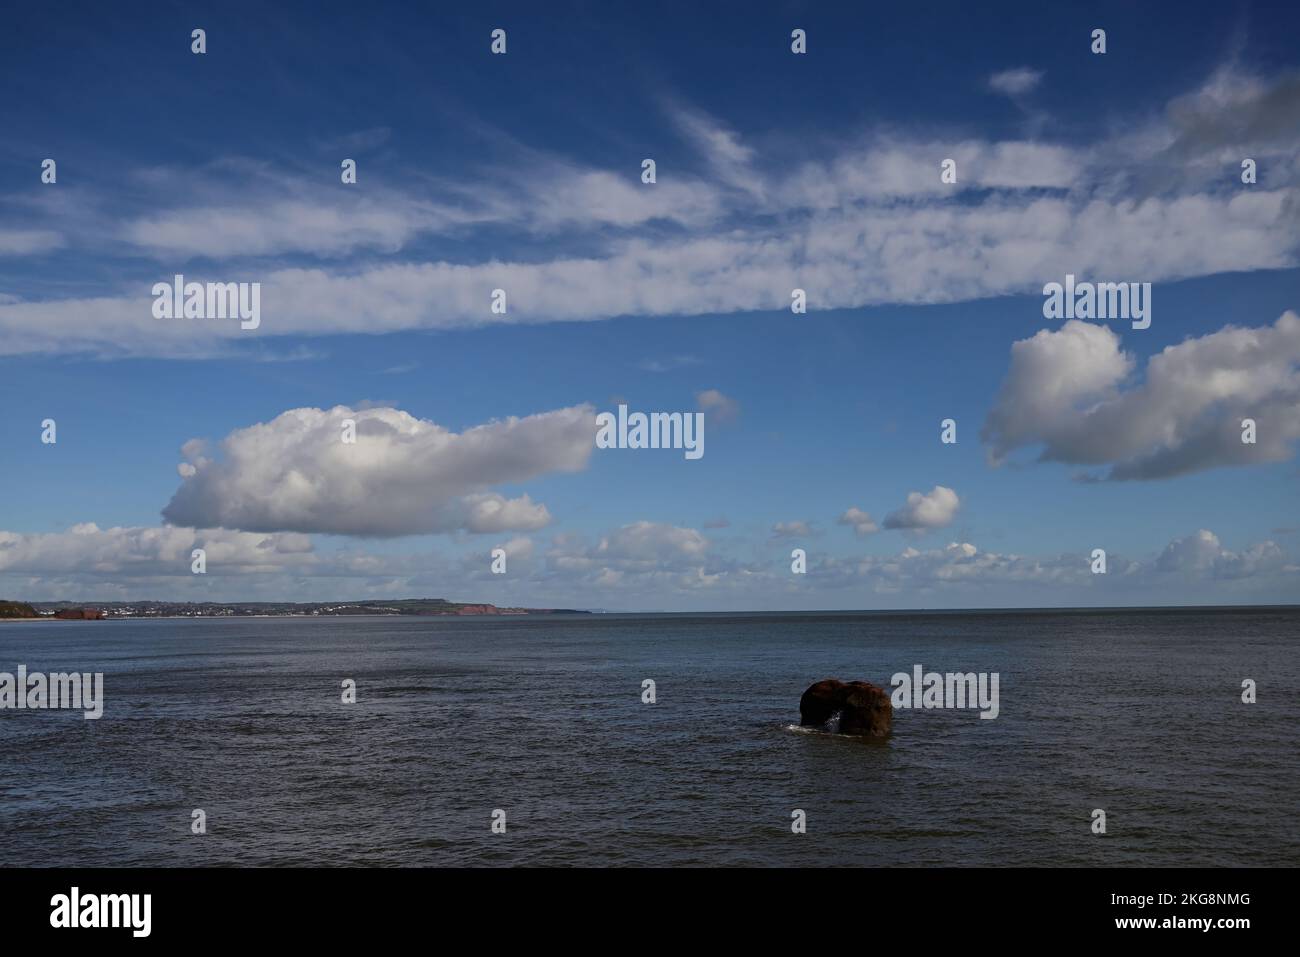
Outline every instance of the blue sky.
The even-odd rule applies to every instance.
[[[413,5],[140,5],[125,13],[88,4],[18,11],[0,47],[7,90],[0,158],[0,459],[0,594],[26,599],[447,597],[467,601],[652,610],[1291,602],[1300,594],[1299,432],[1300,280],[1300,15],[1285,5],[1126,5],[830,11],[823,5],[655,5],[647,10],[490,5],[467,16]],[[670,450],[591,449],[588,419],[620,403],[645,412],[705,410],[706,454],[696,462]],[[1084,280],[1152,283],[1152,326],[1044,319],[1042,286],[1070,272]],[[198,281],[262,283],[262,325],[153,318],[150,287],[178,273]],[[360,421],[360,443],[343,458],[332,440],[347,414]],[[488,554],[499,545],[511,556],[506,575],[491,574]],[[1258,421],[1257,445],[1234,440],[1244,415]],[[190,574],[190,549],[208,548],[208,574]],[[793,286],[807,289],[808,314],[788,309]],[[808,54],[790,53],[791,29],[807,30]],[[1108,551],[1107,575],[1090,573],[1092,549]],[[956,157],[957,184],[940,183],[940,162]],[[939,443],[943,418],[957,420],[957,444]],[[357,183],[340,183],[341,159],[357,160]],[[507,54],[491,55],[489,34],[507,30]],[[807,551],[807,574],[790,573],[793,548]],[[488,309],[496,287],[509,294],[505,316]],[[1257,161],[1258,182],[1241,183],[1243,157]],[[57,421],[58,443],[40,443],[44,419]],[[40,182],[44,158],[57,160],[57,183]],[[193,28],[206,30],[207,53],[190,52]],[[1096,27],[1107,30],[1106,54],[1089,51]],[[645,157],[656,160],[657,182],[640,181]]]

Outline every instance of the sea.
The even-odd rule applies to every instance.
[[[7,866],[798,866],[1248,866],[1300,864],[1300,607],[1235,609],[468,617],[229,618],[0,623],[0,672],[103,672],[104,716],[87,721],[79,710],[0,710],[0,834]],[[990,720],[971,708],[897,708],[891,737],[877,742],[799,726],[799,698],[808,685],[829,677],[881,684],[918,666],[929,671],[999,675],[999,714]],[[1254,683],[1254,703],[1243,701],[1243,682]]]

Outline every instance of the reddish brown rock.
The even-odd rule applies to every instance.
[[[889,694],[883,689],[873,684],[861,681],[845,682],[834,679],[825,679],[814,684],[803,693],[800,702],[801,726],[824,727],[838,716],[837,725],[833,727],[838,733],[882,738],[888,736],[892,727],[892,705]]]
[[[102,620],[105,616],[101,610],[88,608],[86,609],[66,609],[55,612],[54,617],[58,619],[71,620]]]

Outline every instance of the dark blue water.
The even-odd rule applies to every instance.
[[[1300,721],[1300,612],[1264,611],[728,616],[607,616],[517,619],[362,618],[0,623],[0,671],[104,671],[104,718],[86,722],[78,712],[0,711],[0,829],[9,865],[708,865],[1251,865],[1300,863],[1298,736]],[[884,745],[795,729],[801,691],[820,677],[887,681],[917,663],[936,671],[999,672],[1000,716],[982,721],[975,710],[896,711],[894,735]],[[1258,682],[1258,704],[1240,702],[1242,678]],[[340,703],[344,678],[357,681],[357,704]],[[207,834],[189,832],[194,808],[207,814]],[[1094,808],[1107,812],[1106,835],[1090,832]],[[490,833],[492,811],[506,810],[507,833]],[[791,833],[791,811],[806,811],[807,834]],[[642,704],[641,682],[657,682],[657,703]]]

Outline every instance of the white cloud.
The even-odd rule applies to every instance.
[[[1114,480],[1163,478],[1220,466],[1272,462],[1290,459],[1300,426],[1300,316],[1287,311],[1271,326],[1247,328],[1230,327],[1171,346],[1149,359],[1142,382],[1131,382],[1138,364],[1132,355],[1122,352],[1118,335],[1108,327],[1072,320],[1057,330],[1045,330],[1012,345],[1010,370],[981,432],[995,463],[1019,448],[1041,445],[1039,460],[1108,467],[1105,477]],[[1256,443],[1242,443],[1242,419],[1256,421]]]
[[[369,185],[365,191],[304,186],[302,179],[242,161],[229,164],[243,180],[243,189],[232,188],[231,169],[187,171],[184,195],[198,194],[190,204],[129,219],[113,238],[135,246],[160,262],[172,264],[194,257],[227,258],[303,255],[326,259],[366,252],[395,254],[423,235],[456,236],[476,226],[507,227],[539,234],[602,226],[628,228],[659,220],[700,228],[722,215],[722,201],[716,186],[684,176],[648,187],[639,177],[591,168],[532,152],[519,169],[464,182],[439,182],[423,193],[418,182],[405,192]],[[183,171],[157,168],[149,173],[156,186],[175,185]]]
[[[605,605],[610,590],[644,589],[647,593],[665,595],[681,590],[693,590],[717,580],[705,572],[711,542],[696,529],[642,520],[625,525],[602,536],[595,546],[586,545],[577,535],[558,535],[546,555],[547,579],[594,595],[591,604]]]
[[[978,204],[827,212],[778,237],[736,230],[725,237],[670,241],[620,240],[604,258],[464,265],[445,263],[389,264],[341,274],[318,269],[281,269],[262,278],[261,327],[254,333],[239,330],[239,323],[154,319],[149,281],[126,297],[0,304],[0,354],[89,351],[105,355],[201,355],[227,352],[238,343],[269,336],[391,332],[508,322],[589,321],[624,315],[683,315],[788,309],[790,288],[813,289],[820,308],[844,308],[883,303],[938,303],[1041,289],[1044,278],[1075,274],[1137,276],[1156,281],[1237,269],[1280,268],[1293,264],[1294,228],[1288,209],[1296,200],[1288,191],[1263,189],[1229,198],[1151,199],[1140,205],[1095,200],[1082,207],[1066,199],[1038,198],[1024,203],[992,198]],[[489,311],[493,288],[508,290],[509,313],[497,316]],[[204,282],[215,277],[186,272],[186,280]]]
[[[697,530],[642,520],[622,527],[604,536],[591,556],[602,561],[627,562],[635,563],[673,561],[701,557],[709,547],[709,541]]]
[[[525,322],[601,320],[624,315],[672,316],[788,309],[790,288],[807,288],[817,309],[946,302],[1027,293],[1068,272],[1161,282],[1228,271],[1295,267],[1300,261],[1295,221],[1300,198],[1299,130],[1288,124],[1289,82],[1219,78],[1157,121],[1086,147],[1028,140],[910,139],[892,131],[872,131],[856,145],[827,149],[825,159],[782,164],[779,143],[762,155],[716,121],[685,109],[675,119],[711,167],[708,180],[676,176],[649,187],[639,182],[638,171],[595,170],[540,156],[519,183],[502,177],[438,184],[428,196],[385,193],[310,195],[291,178],[235,168],[258,187],[251,199],[227,186],[196,198],[194,206],[148,213],[128,226],[126,235],[159,258],[163,276],[185,255],[278,256],[290,251],[329,259],[362,251],[393,257],[328,268],[261,269],[263,322],[255,336],[367,334]],[[250,340],[234,323],[153,320],[150,309],[151,274],[107,295],[76,299],[0,303],[0,354],[82,351],[106,356],[227,354]],[[563,231],[583,252],[538,257],[527,243],[513,259],[459,262],[396,258],[418,234],[468,239],[478,227],[504,227],[526,237]],[[1248,190],[1223,189],[1222,157],[1172,149],[1189,136],[1212,151],[1248,133],[1263,137],[1272,153],[1291,160],[1271,162],[1268,180]],[[243,279],[248,269],[206,267],[193,281]],[[958,160],[957,187],[939,183],[937,157]],[[496,316],[488,309],[492,288],[508,290],[509,312]],[[953,189],[967,193],[968,201],[952,202]],[[1231,115],[1252,117],[1242,128]]]
[[[534,541],[530,538],[521,536],[513,538],[496,546],[504,550],[509,559],[527,559],[531,557],[534,551]]]
[[[667,372],[699,364],[702,360],[696,356],[688,355],[679,355],[661,359],[644,359],[638,366],[644,371],[658,373]]]
[[[292,533],[268,535],[225,530],[170,527],[115,527],[102,529],[93,523],[81,523],[62,533],[26,534],[0,531],[0,574],[56,575],[69,573],[101,577],[132,578],[143,576],[191,576],[192,549],[203,548],[210,571],[225,574],[257,574],[310,568],[319,561],[307,536]]]
[[[63,246],[65,242],[64,238],[58,231],[39,229],[0,229],[0,256],[21,256],[45,253]]]
[[[797,520],[786,522],[778,522],[772,526],[772,533],[774,538],[805,538],[814,535],[813,530],[806,521]]]
[[[733,421],[740,415],[740,403],[715,389],[710,389],[696,393],[696,399],[699,409],[703,411],[714,421],[718,423],[725,423]]]
[[[546,179],[527,183],[524,195],[517,200],[522,220],[530,229],[545,233],[574,226],[587,227],[597,224],[626,228],[660,220],[698,227],[715,220],[722,212],[721,200],[715,187],[697,181],[676,178],[664,183],[642,184],[639,177],[558,165],[548,171]]]
[[[704,156],[714,176],[722,182],[755,198],[762,197],[767,189],[762,177],[753,169],[754,150],[743,143],[737,133],[725,127],[713,117],[680,105],[668,106],[672,118],[680,131]]]
[[[959,496],[950,488],[937,485],[928,493],[914,491],[909,494],[905,506],[889,514],[884,521],[884,527],[890,529],[928,530],[940,528],[951,524],[960,506]]]
[[[574,535],[558,534],[539,560],[532,539],[522,535],[499,543],[509,557],[510,576],[491,575],[489,549],[478,545],[456,558],[430,554],[378,554],[355,548],[322,553],[308,536],[294,533],[264,534],[212,529],[75,526],[63,532],[41,534],[0,531],[0,594],[27,600],[321,600],[369,597],[432,597],[549,607],[681,607],[683,603],[731,607],[860,607],[863,593],[897,607],[1056,603],[1103,604],[1228,601],[1247,597],[1276,601],[1294,593],[1300,570],[1272,540],[1231,550],[1207,529],[1174,541],[1147,561],[1110,554],[1108,576],[1090,574],[1088,548],[1047,557],[985,551],[968,542],[854,558],[822,556],[805,580],[794,581],[784,556],[749,565],[715,553],[710,541],[694,529],[641,520],[611,531],[590,546]],[[207,550],[207,575],[192,575],[190,552],[198,546]]]
[[[887,204],[900,199],[944,199],[956,190],[981,189],[1023,190],[1047,188],[1063,189],[1077,184],[1086,175],[1086,154],[1054,144],[1026,141],[987,142],[974,140],[942,141],[916,141],[874,137],[869,147],[845,151],[827,160],[804,161],[782,185],[779,191],[787,206],[829,213],[866,203]],[[957,184],[943,184],[939,178],[937,158],[954,158],[958,169]],[[927,175],[918,175],[918,170],[927,170]]]
[[[879,531],[879,527],[869,514],[856,507],[850,507],[837,519],[837,524],[851,526],[858,537],[865,537]]]
[[[1025,95],[1037,87],[1043,76],[1043,72],[1027,67],[1020,67],[999,72],[990,76],[988,82],[990,88],[996,92],[1012,97],[1017,97]]]
[[[458,530],[489,532],[538,529],[550,521],[548,510],[525,494],[511,500],[488,490],[489,486],[518,482],[551,473],[584,469],[594,443],[595,413],[585,406],[490,422],[458,433],[392,408],[354,409],[341,405],[329,410],[304,408],[287,411],[271,421],[234,431],[222,441],[220,458],[209,458],[202,443],[187,443],[183,451],[192,469],[162,514],[169,523],[187,526],[236,528],[251,531],[297,531],[369,536],[395,536]],[[356,443],[341,441],[346,418],[356,421]]]
[[[290,200],[258,206],[213,206],[175,209],[133,220],[122,227],[121,238],[165,262],[182,262],[192,257],[228,258],[297,252],[323,256],[342,256],[361,249],[395,252],[419,232],[444,224],[441,215],[424,205],[385,205],[367,201],[351,203],[298,201]]]
[[[171,600],[184,601],[296,601],[385,596],[421,597],[445,586],[454,588],[454,596],[474,594],[472,580],[460,576],[436,555],[378,555],[346,549],[322,554],[308,536],[296,533],[261,534],[220,529],[196,529],[171,526],[102,528],[86,522],[62,532],[28,534],[0,531],[0,594],[21,595],[28,600],[111,601]],[[206,572],[202,575],[193,574],[191,553],[196,547],[206,550]]]
[[[1227,579],[1247,578],[1258,574],[1281,570],[1286,563],[1285,555],[1276,543],[1269,541],[1254,544],[1238,553],[1224,548],[1215,534],[1202,528],[1193,535],[1175,540],[1169,544],[1156,561],[1155,566],[1158,571],[1194,576]]]

